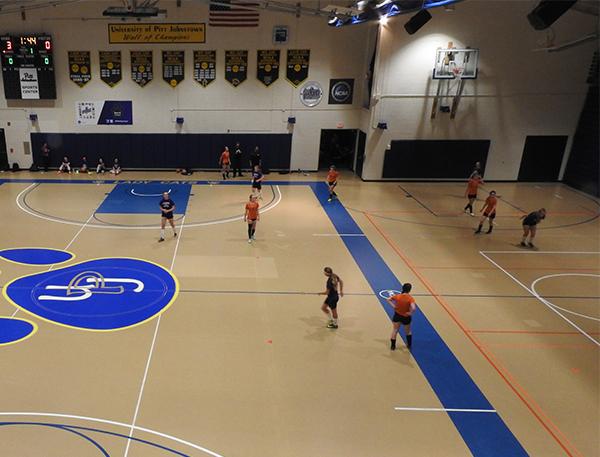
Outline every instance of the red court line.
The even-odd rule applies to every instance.
[[[529,349],[552,348],[572,348],[588,350],[593,349],[595,350],[595,347],[590,344],[572,343],[506,343],[485,343],[484,346],[490,348],[488,347],[493,347],[510,349],[514,348],[519,349]]]
[[[500,362],[489,349],[485,348],[475,335],[471,333],[466,325],[460,318],[457,313],[442,296],[436,293],[433,287],[412,263],[410,259],[404,254],[400,250],[396,244],[378,225],[373,219],[370,214],[365,213],[366,217],[383,238],[410,269],[463,332],[522,402],[552,437],[561,448],[571,457],[579,456],[584,457],[581,453],[575,446],[548,416],[532,397],[517,381],[514,377]]]
[[[528,330],[523,330],[501,329],[471,329],[469,330],[471,333],[504,334],[520,334],[543,335],[574,335],[581,336],[581,333],[576,331],[560,331]],[[587,332],[588,334],[593,335],[599,335],[600,332]]]
[[[511,270],[528,270],[571,271],[599,271],[600,268],[596,267],[584,268],[551,267],[522,267],[504,266],[504,268]],[[499,270],[493,266],[419,266],[416,268],[425,269],[444,269],[452,270],[456,269],[477,270]]]

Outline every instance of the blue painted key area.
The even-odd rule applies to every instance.
[[[74,256],[72,253],[62,250],[46,248],[13,248],[0,250],[0,258],[3,258],[7,261],[29,265],[53,265],[63,263],[71,260]]]
[[[36,331],[36,327],[31,323],[22,319],[6,317],[0,317],[0,345],[3,345],[17,342],[26,338],[31,334]]]
[[[96,212],[100,213],[123,214],[160,214],[159,203],[162,197],[162,192],[169,192],[171,198],[176,204],[175,214],[185,214],[190,194],[191,188],[191,184],[167,183],[154,182],[154,183],[117,183],[114,188],[106,197]]]
[[[444,408],[475,409],[494,409],[431,324],[421,312],[417,311],[412,323],[413,341],[412,354],[419,367],[435,392]],[[528,455],[497,413],[482,413],[450,412],[449,415],[473,455],[477,457],[515,457]],[[392,289],[401,290],[401,284],[370,242],[367,237],[342,237],[343,241],[390,318],[393,314],[393,310],[379,294],[380,291]],[[324,183],[314,183],[310,186],[339,234],[360,234],[364,233],[339,201],[328,202],[328,186]],[[399,384],[403,381],[398,379]]]

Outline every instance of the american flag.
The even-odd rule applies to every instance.
[[[257,8],[259,4],[245,1],[227,0],[218,0],[210,3],[209,14],[209,26],[216,27],[257,27],[259,24],[259,11],[252,8]]]

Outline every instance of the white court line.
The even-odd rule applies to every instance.
[[[587,333],[576,324],[565,316],[552,305],[535,293],[529,288],[516,278],[510,273],[493,260],[482,251],[479,251],[481,255],[503,272],[519,285],[533,296],[535,297],[549,309],[555,313],[577,330],[596,345],[600,348],[600,342],[595,339]]]
[[[135,429],[135,425],[138,415],[150,365],[160,325],[162,314],[158,316],[155,328],[152,341],[149,352],[139,393],[133,417],[131,427],[129,434],[129,438],[131,438]],[[171,264],[170,268],[171,274],[172,273],[184,227],[185,214],[181,221],[180,230],[177,239]],[[124,457],[127,457],[130,446],[132,440],[128,438],[125,450]]]
[[[563,199],[563,197],[558,194],[554,194],[555,197],[561,199]]]
[[[590,251],[533,251],[515,250],[513,251],[480,251],[481,254],[567,254],[588,255],[600,255],[600,252]]]
[[[36,213],[23,206],[20,201],[23,194],[38,183],[34,183],[16,196],[16,203],[20,210],[34,217],[53,222],[68,225],[80,226],[85,225],[89,228],[111,229],[122,230],[156,230],[156,226],[119,226],[99,224],[92,224],[61,220],[56,218],[44,216]],[[188,224],[187,228],[200,227],[221,224],[243,220],[243,215],[213,221]],[[275,208],[282,200],[282,195],[279,186],[276,185],[272,186],[275,190],[275,196],[276,200],[272,204],[268,204],[263,208],[261,208],[261,215]]]
[[[325,234],[315,233],[311,235],[314,236],[328,237],[330,236],[333,237],[363,237],[367,236],[364,234]]]
[[[74,415],[53,413],[33,412],[0,412],[0,416],[20,416],[33,417],[37,416],[42,417],[66,418],[100,423],[122,427],[129,428],[129,424],[103,419]],[[201,451],[214,457],[223,457],[223,456],[200,446],[176,437],[149,429],[141,427],[135,426],[133,428],[138,431],[169,439],[179,443]]]
[[[65,251],[68,250],[77,238],[85,228],[96,212],[94,211],[87,220],[80,228],[73,238],[71,240],[64,249]],[[53,264],[45,271],[47,272],[51,271],[55,266],[57,264]],[[11,316],[12,319],[18,312],[20,308],[17,308]]]
[[[132,195],[136,196],[145,197],[158,197],[162,196],[162,193],[156,194],[144,194],[136,193],[134,189],[131,189],[130,191]],[[166,192],[169,194],[171,193],[171,189],[170,189]]]
[[[559,274],[555,274],[543,276],[535,280],[531,285],[531,289],[536,297],[537,298],[556,308],[561,310],[564,312],[584,318],[600,322],[600,318],[578,313],[562,307],[558,306],[546,299],[538,293],[535,287],[538,282],[549,278],[569,276],[590,277],[600,278],[600,275],[596,274],[576,273],[563,273]]]
[[[406,407],[394,407],[394,410],[399,411],[414,411],[437,412],[456,412],[477,413],[497,413],[496,409],[473,409],[451,408],[428,408]]]

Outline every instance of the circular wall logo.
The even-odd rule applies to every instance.
[[[331,91],[331,97],[338,103],[346,103],[351,97],[352,93],[352,89],[349,83],[345,81],[339,81],[332,86]]]
[[[311,81],[303,85],[300,91],[300,99],[303,104],[308,107],[313,107],[317,105],[321,102],[323,95],[323,90],[321,86],[318,82]]]

